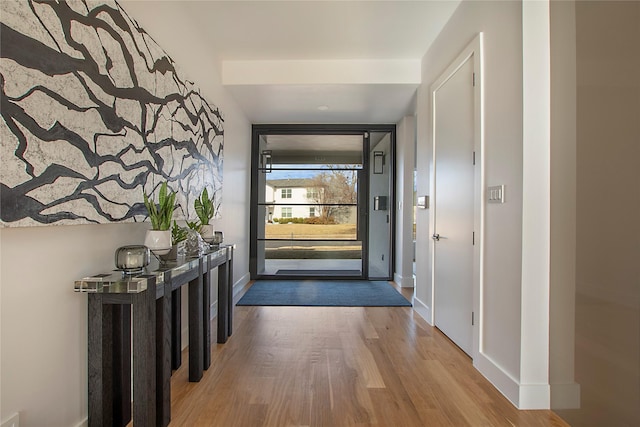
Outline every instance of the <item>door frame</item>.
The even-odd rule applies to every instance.
[[[348,279],[369,279],[369,262],[368,258],[369,232],[368,228],[369,208],[369,188],[368,184],[369,162],[369,132],[386,132],[390,134],[391,142],[391,158],[389,162],[391,176],[389,204],[390,224],[390,274],[388,280],[393,280],[395,261],[395,208],[395,195],[396,177],[395,168],[396,124],[253,124],[252,129],[251,154],[251,181],[250,204],[250,239],[249,268],[251,280],[262,279],[300,279],[302,276],[275,276],[258,274],[257,269],[258,246],[256,237],[258,233],[257,221],[258,215],[257,205],[259,187],[256,185],[259,159],[258,153],[259,141],[260,136],[272,134],[279,135],[343,135],[366,134],[363,149],[363,176],[367,176],[364,189],[364,204],[359,208],[363,210],[364,215],[358,215],[359,218],[366,218],[367,226],[362,228],[362,243],[363,247],[362,264],[362,276],[304,276],[305,278],[329,280]]]
[[[470,356],[474,359],[482,352],[483,310],[482,298],[483,280],[484,234],[485,220],[485,205],[483,201],[485,197],[484,125],[483,33],[479,33],[461,52],[430,87],[431,117],[432,164],[430,176],[430,191],[432,195],[433,209],[429,209],[429,230],[435,230],[435,216],[436,202],[435,191],[436,169],[435,159],[436,137],[435,121],[436,115],[436,99],[435,94],[473,55],[474,77],[474,145],[475,160],[474,181],[474,232],[472,300],[472,344]],[[435,325],[435,241],[430,238],[431,270],[431,302],[430,323]]]

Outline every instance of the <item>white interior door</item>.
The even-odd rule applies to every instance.
[[[473,339],[472,319],[473,303],[473,274],[474,188],[474,89],[473,85],[474,57],[470,56],[455,72],[433,91],[434,125],[434,234],[434,324],[459,346],[462,350],[471,355]]]

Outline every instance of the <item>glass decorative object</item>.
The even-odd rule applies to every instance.
[[[201,235],[196,231],[191,228],[188,232],[187,238],[185,242],[185,255],[188,257],[194,257],[199,256],[203,253],[208,249],[208,245],[203,239]]]
[[[144,268],[150,263],[150,251],[148,247],[143,245],[130,245],[117,248],[115,255],[115,260],[116,268],[130,274],[142,272]]]

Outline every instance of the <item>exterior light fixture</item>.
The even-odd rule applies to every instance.
[[[268,173],[272,172],[272,151],[270,150],[263,150],[261,153],[261,164],[262,172],[264,173]]]

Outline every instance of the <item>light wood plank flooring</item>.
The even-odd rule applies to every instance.
[[[235,307],[234,334],[225,345],[212,344],[212,364],[199,383],[188,383],[188,358],[183,356],[183,366],[172,376],[172,426],[221,426],[225,427],[294,426],[403,426],[566,426],[564,422],[550,411],[518,411],[486,380],[471,366],[471,360],[436,329],[430,326],[409,308],[269,307]]]

